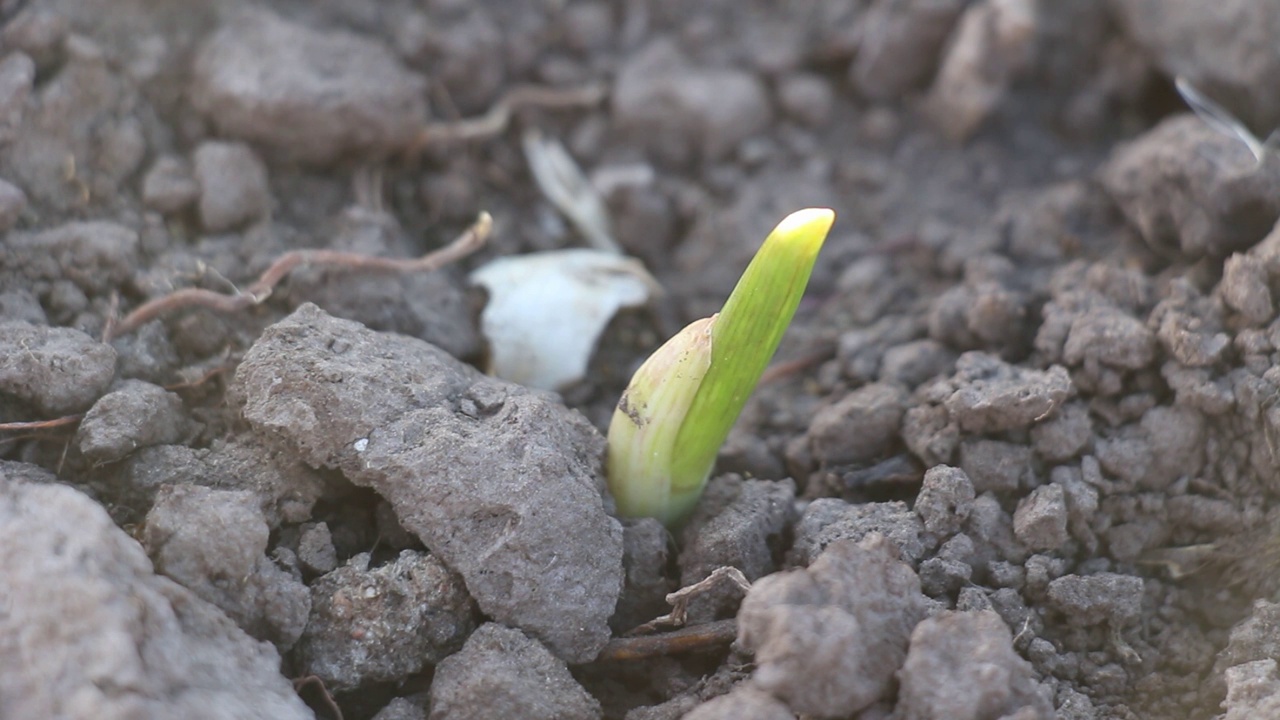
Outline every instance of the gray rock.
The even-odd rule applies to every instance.
[[[701,704],[688,713],[683,715],[683,720],[794,720],[795,715],[786,704],[748,682],[739,684],[730,692]]]
[[[1066,560],[1048,555],[1031,555],[1023,565],[1023,569],[1027,575],[1027,596],[1041,602],[1048,591],[1048,584],[1066,574]]]
[[[314,717],[280,672],[280,654],[268,643],[256,641],[235,626],[221,611],[170,580],[155,575],[141,545],[115,526],[103,508],[68,486],[0,482],[0,567],[0,607],[0,696],[5,698],[5,715],[17,718],[64,718],[184,717],[229,720],[264,717],[301,720]]]
[[[1221,257],[1261,241],[1280,215],[1280,173],[1272,163],[1259,164],[1245,146],[1237,139],[1212,128],[1192,114],[1171,116],[1137,139],[1118,146],[1100,173],[1102,184],[1146,243],[1159,252],[1176,253],[1191,259],[1207,256]]]
[[[612,95],[613,113],[617,124],[667,161],[679,164],[695,159],[720,159],[727,155],[742,141],[767,127],[771,120],[769,100],[763,83],[753,75],[734,69],[701,67],[690,62],[672,41],[658,38],[625,62],[619,71]]]
[[[1116,627],[1121,627],[1138,620],[1141,614],[1143,594],[1143,582],[1141,578],[1113,573],[1100,573],[1095,575],[1085,576],[1072,574],[1054,579],[1048,584],[1048,599],[1054,608],[1065,615],[1069,623],[1076,626],[1087,626],[1107,622]]]
[[[1059,686],[1058,697],[1057,720],[1095,720],[1098,716],[1098,712],[1089,696],[1072,688]],[[1049,661],[1056,666],[1060,666],[1064,664],[1054,651],[1052,644],[1040,638],[1036,638],[1031,644],[1037,645],[1039,650],[1045,654],[1054,653],[1055,660]],[[1058,674],[1064,676],[1068,673],[1066,667],[1060,667]]]
[[[0,141],[9,142],[13,140],[23,120],[25,109],[32,90],[36,72],[35,64],[30,56],[21,52],[13,52],[5,56],[0,62]],[[6,32],[13,23],[5,25]]]
[[[11,321],[15,320],[22,321],[39,326],[48,324],[48,318],[38,298],[29,290],[19,288],[0,292],[0,317]]]
[[[266,167],[253,151],[244,143],[205,141],[194,152],[194,177],[200,189],[198,208],[202,225],[207,232],[214,233],[226,232],[242,225],[262,219],[270,209],[271,199]]]
[[[901,685],[896,713],[904,720],[931,720],[944,717],[950,720],[979,720],[1001,717],[1053,718],[1053,704],[1038,692],[1030,664],[1014,651],[1010,630],[996,613],[985,610],[972,612],[945,612],[922,621],[911,634],[910,649],[898,677]],[[1029,707],[1031,714],[1013,714]]]
[[[1250,615],[1232,628],[1227,646],[1218,655],[1214,665],[1213,676],[1220,676],[1230,668],[1261,660],[1267,660],[1280,657],[1280,603],[1258,598],[1253,603]]]
[[[106,221],[69,222],[52,229],[34,233],[12,232],[6,236],[4,246],[0,248],[0,286],[27,286],[33,281],[69,280],[88,295],[105,295],[131,279],[138,266],[139,239],[136,232],[121,225]]]
[[[405,69],[388,49],[373,40],[342,31],[319,32],[282,19],[264,9],[238,13],[205,41],[196,57],[191,90],[194,107],[206,114],[221,133],[237,139],[260,143],[282,158],[320,166],[350,155],[384,156],[407,147],[415,140],[426,119],[425,79]]]
[[[988,564],[987,568],[991,582],[995,587],[1010,588],[1020,591],[1025,586],[1026,572],[1023,566],[1001,561],[996,561]]]
[[[1123,369],[1140,369],[1146,367],[1155,359],[1156,343],[1154,335],[1141,321],[1114,307],[1096,306],[1074,317],[1063,350],[1063,361],[1072,366],[1096,363]]]
[[[1051,471],[1051,482],[1063,487],[1068,513],[1068,527],[1073,537],[1084,544],[1090,555],[1097,548],[1097,539],[1091,525],[1099,506],[1099,494],[1097,488],[1083,481],[1083,473],[1076,467],[1058,466]]]
[[[176,443],[188,433],[190,426],[181,397],[156,385],[138,380],[125,380],[115,389],[100,398],[85,415],[76,434],[76,442],[86,459],[94,463],[106,463],[118,461],[140,448],[164,444]]]
[[[1068,539],[1068,514],[1065,493],[1061,485],[1051,483],[1036,488],[1020,501],[1013,517],[1014,532],[1019,541],[1033,552],[1060,549]]]
[[[960,588],[955,605],[955,610],[963,612],[986,611],[993,611],[991,602],[983,588],[975,585],[971,585]]]
[[[172,380],[181,361],[165,324],[159,319],[145,324],[133,332],[115,336],[109,341],[118,353],[118,373],[121,378],[138,379],[160,385]]]
[[[906,93],[920,88],[928,82],[935,71],[946,40],[951,33],[966,4],[961,0],[932,0],[918,1],[880,0],[872,4],[860,21],[860,43],[857,55],[850,69],[850,75],[861,94],[873,99],[894,100]]]
[[[28,463],[8,460],[0,460],[0,484],[7,482],[14,483],[21,481],[32,483],[55,483],[59,481],[57,475],[37,465]]]
[[[960,429],[956,421],[944,406],[936,404],[915,404],[904,413],[901,431],[903,442],[909,450],[927,466],[951,463],[957,447],[960,443]],[[932,389],[950,385],[948,381],[941,381],[921,390]],[[948,394],[952,391],[948,386],[943,392]]]
[[[1101,466],[1109,475],[1118,479],[1131,488],[1136,487],[1150,472],[1153,459],[1149,445],[1137,430],[1130,426],[1123,429],[1109,438],[1098,440],[1095,444],[1095,455]]]
[[[461,650],[447,658],[437,666],[431,690],[430,720],[460,720],[502,718],[520,718],[530,720],[599,720],[602,714],[600,704],[575,681],[567,667],[541,644],[519,630],[488,622],[473,633]]]
[[[65,61],[32,88],[26,84],[31,60],[19,55],[10,55],[0,67],[0,138],[4,138],[6,178],[21,187],[36,205],[74,216],[88,204],[105,209],[121,202],[121,186],[137,169],[147,154],[147,140],[140,118],[139,93],[88,35],[71,33],[57,50],[65,52]],[[8,65],[21,56],[27,66],[10,74]],[[16,108],[22,107],[21,123],[5,127],[5,120],[12,120]],[[88,277],[93,274],[81,266],[71,265]]]
[[[1224,330],[1222,306],[1211,298],[1205,296],[1184,277],[1171,282],[1169,292],[1150,314],[1148,324],[1155,326],[1158,340],[1171,357],[1187,369],[1208,368],[1225,360],[1231,345],[1230,337]]]
[[[0,320],[0,391],[32,406],[37,413],[48,416],[60,416],[85,409],[107,389],[115,375],[116,352],[111,346],[96,341],[82,332],[68,328],[53,328],[16,320]]]
[[[914,387],[937,376],[953,372],[957,354],[944,345],[932,339],[922,339],[889,348],[884,353],[878,377],[883,381],[895,383],[908,387]]]
[[[89,309],[89,297],[75,284],[69,280],[56,280],[50,286],[45,296],[50,318],[57,324],[77,324],[77,320]],[[83,327],[76,328],[94,335],[94,330]]]
[[[169,154],[158,158],[144,176],[142,187],[142,201],[148,208],[166,214],[180,211],[194,203],[201,193],[201,188],[194,176],[191,167],[181,158]]]
[[[1201,3],[1170,3],[1159,0],[1117,0],[1110,5],[1130,36],[1152,56],[1160,70],[1169,77],[1185,75],[1202,91],[1225,104],[1263,137],[1270,129],[1280,125],[1280,99],[1255,89],[1280,73],[1280,49],[1272,42],[1280,33],[1280,8],[1271,3],[1248,0],[1228,0],[1212,5]]]
[[[310,617],[296,652],[304,672],[318,676],[331,690],[346,691],[371,682],[395,682],[436,663],[458,650],[474,628],[474,607],[459,576],[446,568],[437,557],[405,549],[393,563],[370,569],[368,553],[355,556],[348,563],[314,582],[311,587]]]
[[[819,75],[804,73],[794,73],[787,75],[779,80],[777,91],[779,104],[787,116],[808,127],[822,127],[830,121],[834,100],[834,93],[829,83]]]
[[[1256,660],[1280,657],[1280,603],[1258,598],[1253,604],[1250,615],[1231,629],[1229,641],[1227,645],[1218,656],[1215,668],[1215,674],[1219,674],[1227,668]]]
[[[1237,253],[1227,259],[1223,269],[1223,276],[1217,290],[1226,305],[1239,314],[1246,323],[1255,326],[1265,325],[1274,315],[1273,297],[1268,284],[1268,275],[1266,265],[1261,259],[1251,255],[1244,255]]]
[[[1031,2],[1013,2],[978,2],[967,5],[947,46],[928,99],[930,113],[939,127],[948,137],[957,140],[969,137],[1000,104],[1016,76],[1027,68],[1033,56],[1040,16]]]
[[[999,560],[1019,562],[1026,557],[1026,550],[1014,535],[1012,519],[1008,513],[1004,511],[998,499],[989,492],[981,495],[974,500],[965,529],[975,544],[979,556],[985,561]]]
[[[919,575],[923,592],[930,597],[939,598],[953,594],[970,581],[972,574],[972,567],[966,563],[950,558],[936,556],[926,560],[920,564]]]
[[[1139,425],[1153,456],[1149,474],[1143,479],[1148,487],[1164,488],[1181,477],[1194,476],[1200,472],[1204,464],[1205,442],[1208,430],[1204,417],[1194,409],[1177,404],[1169,406],[1164,405],[1153,407],[1144,413]]]
[[[1277,661],[1269,658],[1254,661],[1235,666],[1226,670],[1227,696],[1223,704],[1226,712],[1222,720],[1247,720],[1280,716],[1280,675],[1277,671]]]
[[[69,20],[61,13],[48,7],[25,7],[5,25],[0,35],[6,48],[12,48],[28,55],[35,61],[35,66],[42,71],[50,70],[59,60],[62,53],[62,46],[69,31]]]
[[[488,109],[513,79],[512,75],[528,69],[525,64],[535,60],[525,52],[542,46],[543,40],[536,36],[549,18],[532,6],[510,6],[492,7],[474,4],[423,8],[412,16],[422,19],[420,23],[406,23],[388,31],[395,33],[400,55],[412,61],[415,66],[429,68],[432,87],[441,87],[455,111],[465,115],[477,115]]]
[[[323,476],[294,459],[247,440],[242,442],[219,442],[204,450],[175,445],[165,445],[141,449],[124,462],[121,487],[116,489],[131,504],[150,505],[159,489],[165,485],[198,485],[211,488],[245,490],[254,493],[271,529],[283,523],[301,523],[310,519],[312,508],[328,486]]]
[[[814,416],[808,432],[815,460],[829,465],[866,463],[879,459],[888,454],[893,444],[899,438],[899,430],[906,406],[907,394],[901,386],[885,383],[875,383],[855,390],[834,404],[820,409]]]
[[[926,553],[925,530],[919,515],[901,501],[851,504],[837,498],[822,498],[809,503],[795,529],[795,539],[786,561],[791,566],[807,566],[820,555],[827,546],[837,540],[859,541],[871,533],[878,533],[889,539],[907,559],[917,563]]]
[[[960,467],[971,479],[976,492],[1014,493],[1023,485],[1031,471],[1031,451],[1024,445],[984,439],[975,439],[962,442],[960,446]]]
[[[304,523],[300,529],[297,553],[299,561],[304,567],[312,572],[324,574],[336,569],[338,560],[331,533],[327,524],[323,522],[316,523]]]
[[[1017,346],[1024,342],[1028,313],[1028,299],[1026,295],[1011,288],[1003,278],[996,280],[966,281],[970,289],[965,315],[965,326],[975,339],[977,347],[989,348],[996,352]]]
[[[1051,417],[1033,426],[1031,430],[1032,447],[1039,456],[1047,462],[1063,462],[1074,457],[1086,449],[1093,436],[1093,429],[1087,406],[1081,403],[1068,403],[1063,406]]]
[[[283,650],[291,648],[301,635],[312,603],[305,584],[266,558],[270,529],[254,495],[245,491],[216,490],[198,486],[165,486],[146,518],[143,542],[158,571],[172,578],[201,598],[223,609],[240,627],[256,638],[271,641]]]
[[[27,206],[27,198],[25,193],[18,187],[4,180],[0,180],[0,232],[7,232],[16,224],[20,216]],[[0,63],[0,75],[3,75],[3,63]]]
[[[1049,415],[1066,400],[1073,388],[1065,368],[1054,366],[1045,371],[1013,366],[994,356],[976,352],[967,352],[958,359],[954,393],[944,400],[945,406],[964,431],[975,433],[989,433],[1024,428]]]
[[[394,699],[385,706],[374,716],[372,720],[427,720],[426,707],[415,702],[411,698],[399,697]]]
[[[1181,404],[1170,406],[1157,406],[1146,410],[1138,424],[1122,426],[1108,438],[1095,443],[1096,456],[1102,468],[1112,476],[1130,485],[1150,489],[1162,490],[1180,478],[1197,475],[1204,463],[1205,420],[1198,411]]]
[[[901,561],[895,547],[881,535],[872,535],[857,543],[842,540],[833,543],[806,569],[773,574],[754,583],[738,615],[740,644],[755,653],[756,665],[751,682],[786,702],[794,712],[825,717],[847,716],[887,697],[893,686],[893,675],[905,659],[909,632],[926,614],[927,601],[912,567]]]
[[[486,377],[422,340],[374,333],[353,322],[335,319],[309,303],[264,332],[238,369],[233,388],[249,425],[279,448],[313,466],[338,468],[356,485],[371,487],[393,504],[401,524],[466,580],[467,588],[486,615],[527,631],[571,663],[592,660],[610,637],[608,623],[622,585],[622,530],[605,512],[598,466],[604,441],[584,419],[543,395]]]
[[[950,535],[959,531],[968,517],[975,497],[974,485],[963,470],[949,466],[937,465],[926,471],[914,508],[915,512],[920,516],[926,531],[942,535]]]
[[[875,354],[883,353],[884,347],[919,338],[920,318],[890,312],[902,297],[913,292],[894,271],[891,261],[884,256],[872,255],[853,260],[841,270],[835,280],[836,289],[842,296],[842,302],[847,304],[851,319],[858,324],[867,324],[871,327],[853,329],[841,335],[838,354],[848,357],[861,354],[860,349],[872,350]],[[863,335],[863,340],[859,343],[858,335]]]
[[[684,546],[679,558],[682,586],[687,586],[703,580],[720,567],[732,566],[741,570],[750,582],[775,571],[772,549],[783,544],[783,537],[795,522],[795,487],[792,481],[745,480],[736,475],[725,475],[714,479],[709,483],[697,510],[683,531]]]

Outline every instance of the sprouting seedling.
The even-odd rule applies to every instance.
[[[671,338],[640,366],[620,400],[609,426],[606,465],[609,486],[622,516],[654,517],[671,527],[686,519],[699,499],[719,451],[778,346],[800,302],[819,251],[835,219],[833,210],[812,208],[790,214],[768,235],[718,315],[695,321]]]
[[[1186,103],[1199,118],[1215,130],[1225,135],[1237,138],[1247,146],[1257,163],[1261,164],[1269,151],[1273,149],[1280,140],[1280,131],[1273,132],[1264,142],[1260,140],[1241,122],[1225,108],[1202,93],[1184,77],[1179,76],[1175,80],[1175,87]]]

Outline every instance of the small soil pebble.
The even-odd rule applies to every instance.
[[[753,585],[738,616],[740,643],[754,651],[757,665],[752,682],[785,702],[795,713],[831,717],[859,711],[888,696],[893,686],[894,675],[906,657],[908,635],[925,614],[927,602],[915,572],[900,559],[896,548],[881,535],[872,535],[857,543],[845,540],[833,542],[807,569],[769,575]]]
[[[600,720],[601,705],[576,682],[566,666],[542,645],[519,630],[488,622],[473,633],[459,652],[447,658],[437,667],[431,693],[429,720],[487,720],[494,717],[521,718],[532,720]]]
[[[314,717],[280,671],[281,660],[275,646],[255,640],[227,619],[223,611],[173,581],[157,576],[141,545],[114,524],[102,506],[70,487],[0,479],[0,545],[8,550],[0,555],[0,602],[6,610],[0,617],[0,686],[7,716],[26,718],[73,717],[203,717],[223,719],[258,717],[295,720]],[[111,688],[132,688],[122,695]]]
[[[645,143],[659,158],[679,165],[703,157],[714,159],[725,157],[742,141],[766,127],[771,122],[771,110],[764,84],[753,75],[736,69],[701,67],[691,63],[675,45],[667,40],[656,40],[625,61],[619,72],[612,98],[614,118],[618,125]]]
[[[465,579],[467,589],[486,615],[527,631],[568,661],[583,662],[593,659],[611,636],[608,623],[623,583],[621,525],[605,514],[599,468],[604,439],[583,418],[547,396],[487,377],[426,342],[398,335],[376,333],[352,321],[336,319],[309,303],[267,330],[248,352],[232,386],[249,424],[286,454],[314,466],[337,468],[356,484],[371,487],[391,503],[401,524]]]
[[[406,148],[414,141],[426,119],[425,78],[404,68],[387,47],[369,38],[342,31],[319,32],[261,9],[238,11],[199,49],[194,66],[192,101],[224,135],[263,144],[285,159],[321,165],[351,154],[382,155]]]
[[[879,459],[888,453],[899,433],[898,429],[904,413],[907,394],[901,386],[885,383],[875,383],[855,390],[836,403],[817,412],[810,426],[809,435],[815,460],[828,464],[849,464],[864,463]]]
[[[100,398],[86,414],[79,427],[76,438],[80,450],[90,462],[103,463],[118,461],[139,448],[179,442],[189,431],[190,425],[181,399],[175,394],[153,384],[137,380],[126,380],[115,389]]]
[[[181,210],[192,204],[201,194],[201,189],[188,164],[181,158],[170,155],[159,157],[144,176],[142,187],[142,200],[147,207],[162,213],[173,213]]]
[[[1052,483],[1036,488],[1020,501],[1013,517],[1015,535],[1030,551],[1041,551],[1059,549],[1068,539],[1067,527],[1068,517],[1065,494],[1062,486]]]
[[[1014,651],[1010,629],[996,613],[989,611],[947,612],[924,620],[912,631],[909,651],[899,677],[901,683],[898,710],[904,720],[930,720],[943,717],[958,720],[979,720],[998,717],[1053,717],[1053,704],[1035,683],[1031,665]]]
[[[105,391],[114,378],[117,355],[113,348],[73,329],[41,326],[18,320],[0,320],[0,391],[30,405],[37,413],[54,417],[86,409]]]
[[[405,549],[394,562],[371,569],[367,552],[356,556],[341,567],[317,580],[310,588],[310,616],[297,650],[303,670],[322,679],[331,690],[348,690],[369,682],[400,681],[431,664],[437,663],[459,649],[474,628],[474,606],[460,577],[444,566],[437,557]]]
[[[194,152],[194,175],[200,190],[198,205],[201,222],[206,231],[213,233],[223,232],[264,217],[271,205],[266,166],[247,145],[240,143],[212,142],[202,143]]]
[[[200,597],[224,610],[240,627],[253,636],[273,642],[283,650],[290,649],[302,634],[312,600],[302,580],[276,566],[266,555],[270,530],[256,497],[248,491],[220,490],[197,486],[173,485],[163,487],[146,519],[143,542],[158,571],[176,580]]]
[[[975,487],[965,472],[958,468],[939,465],[926,471],[914,508],[928,532],[949,535],[959,531],[970,514],[975,496]]]

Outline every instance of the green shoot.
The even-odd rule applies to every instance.
[[[833,223],[835,213],[828,209],[805,209],[789,215],[767,237],[718,315],[694,322],[664,344],[637,371],[615,410],[609,429],[606,468],[610,488],[622,516],[655,517],[671,527],[686,520],[701,495],[719,451],[771,359],[801,300],[819,251]]]

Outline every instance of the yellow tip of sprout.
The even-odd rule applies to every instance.
[[[814,264],[836,216],[831,209],[813,208],[791,213],[767,237],[718,315],[694,322],[665,343],[636,371],[612,418],[608,435],[606,473],[620,514],[631,517],[654,517],[671,526],[686,520],[700,496],[723,443],[776,350],[803,294]]]

